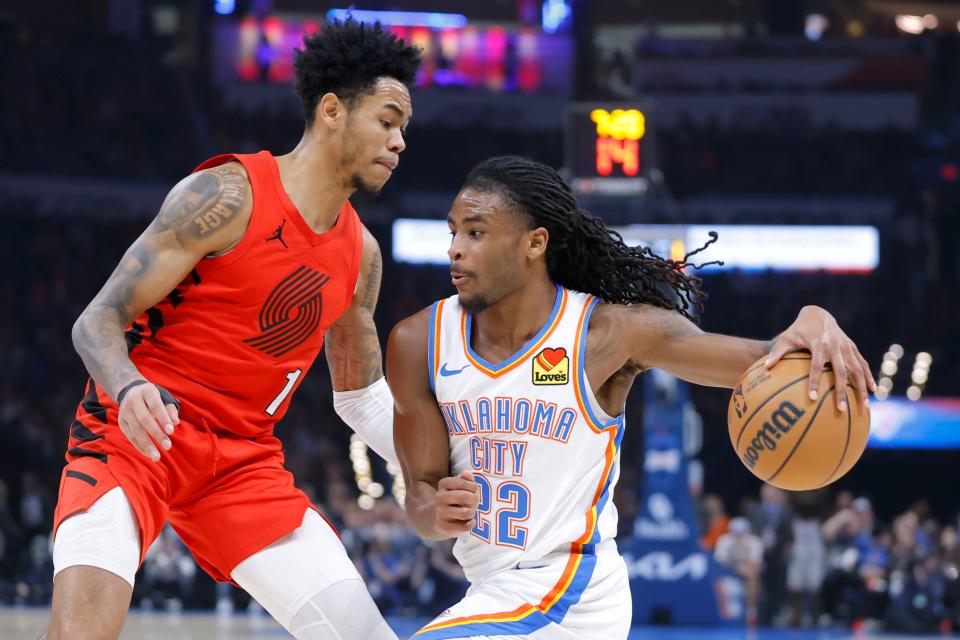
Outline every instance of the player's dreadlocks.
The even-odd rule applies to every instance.
[[[619,304],[646,303],[673,310],[694,321],[703,308],[702,301],[708,297],[701,289],[701,278],[683,272],[687,266],[703,267],[686,261],[717,240],[717,233],[711,232],[711,238],[704,246],[686,254],[682,260],[665,259],[653,253],[649,247],[632,247],[625,244],[620,234],[606,227],[603,221],[580,208],[573,192],[553,168],[529,159],[516,156],[500,156],[483,161],[470,172],[464,186],[481,192],[498,193],[528,219],[529,230],[543,226],[550,233],[546,254],[548,273],[552,280],[568,288],[592,294],[607,302]],[[676,293],[675,300],[659,289],[664,285]]]
[[[370,91],[379,77],[393,78],[408,86],[413,83],[421,63],[419,49],[408,45],[391,33],[383,31],[379,22],[368,26],[349,17],[346,21],[330,21],[324,25],[321,32],[304,36],[303,48],[295,50],[295,90],[301,101],[307,127],[312,126],[317,105],[324,93],[331,92],[349,104],[357,98]]]

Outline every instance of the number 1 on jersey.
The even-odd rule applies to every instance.
[[[286,374],[287,382],[280,392],[265,410],[268,415],[274,416],[280,406],[291,392],[297,381],[303,372],[303,369],[297,369]]]

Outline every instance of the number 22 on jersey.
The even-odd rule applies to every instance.
[[[480,487],[480,501],[477,512],[477,523],[470,533],[488,543],[525,550],[528,530],[518,524],[529,519],[531,502],[529,489],[523,484],[513,480],[504,481],[494,486],[486,476],[474,473],[474,479]]]

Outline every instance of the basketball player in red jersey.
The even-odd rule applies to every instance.
[[[130,603],[134,575],[147,549],[168,520],[205,570],[218,581],[232,581],[247,590],[297,639],[394,639],[337,536],[294,483],[273,430],[328,335],[327,352],[338,412],[376,450],[392,460],[391,399],[383,377],[380,348],[372,317],[379,290],[382,262],[379,247],[346,199],[355,191],[378,192],[396,167],[412,112],[409,89],[420,63],[418,52],[379,28],[351,22],[325,24],[322,34],[306,37],[296,60],[296,90],[304,106],[306,129],[298,146],[288,154],[218,155],[173,188],[155,219],[125,254],[117,268],[74,326],[73,341],[91,376],[71,430],[55,519],[53,611],[47,638],[117,638]]]

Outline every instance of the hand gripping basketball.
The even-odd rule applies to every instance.
[[[160,453],[154,443],[166,450],[171,449],[172,443],[168,436],[174,433],[174,425],[179,424],[178,414],[180,403],[168,390],[144,380],[137,380],[127,385],[118,395],[119,413],[118,421],[121,430],[135,448],[153,461],[160,460]]]
[[[857,390],[850,382],[843,386],[835,385],[833,368],[828,364],[817,373],[810,354],[805,351],[785,354],[774,367],[767,369],[762,359],[754,363],[740,379],[732,394],[728,411],[729,436],[735,451],[745,466],[762,481],[787,490],[810,490],[828,485],[845,475],[863,454],[870,432],[869,408],[855,401]],[[810,381],[815,376],[824,393],[814,400],[809,395]],[[836,408],[834,395],[841,395],[847,407],[844,411]]]
[[[771,369],[785,354],[800,350],[807,350],[812,354],[807,391],[811,401],[815,399],[830,388],[820,388],[821,373],[831,368],[834,373],[836,389],[845,389],[848,381],[852,382],[857,398],[864,407],[869,405],[868,397],[870,392],[876,392],[877,386],[868,364],[850,338],[841,330],[833,316],[823,309],[815,306],[807,306],[802,309],[794,323],[778,337],[765,362],[766,369]],[[847,411],[847,394],[836,392],[833,401],[840,412]]]
[[[477,509],[480,501],[480,487],[474,480],[471,472],[463,471],[459,476],[442,478],[439,482],[437,492],[434,499],[436,516],[435,527],[441,533],[452,538],[471,530],[475,526]]]

